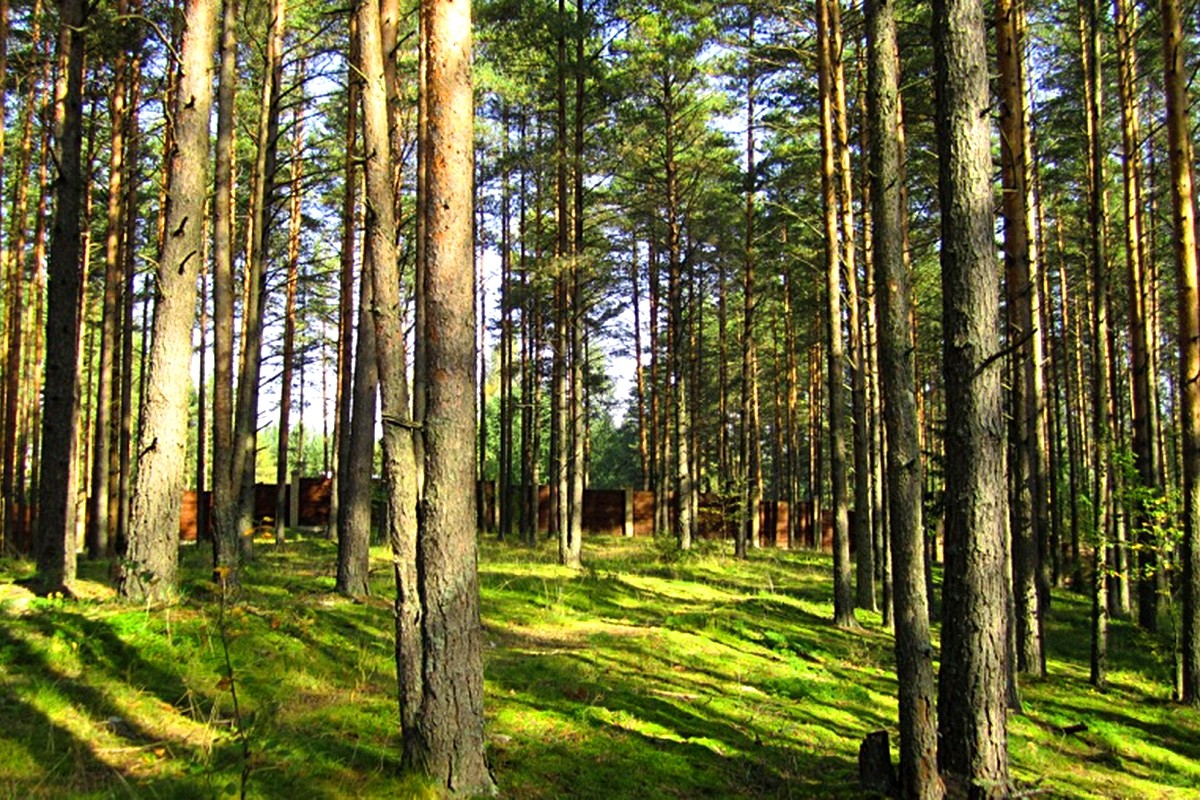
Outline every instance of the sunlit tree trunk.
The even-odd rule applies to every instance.
[[[1023,60],[1019,21],[1021,0],[997,0],[994,11],[1000,91],[1001,170],[1003,193],[1005,284],[1009,356],[1013,374],[1009,391],[1009,416],[1012,546],[1016,618],[1015,622],[1017,669],[1032,674],[1044,674],[1042,614],[1037,578],[1039,573],[1038,524],[1034,508],[1038,487],[1037,409],[1041,399],[1034,394],[1034,371],[1039,368],[1034,355],[1034,298],[1037,290],[1028,208],[1032,195],[1028,177],[1025,89],[1022,68]]]
[[[1194,159],[1186,89],[1185,44],[1178,0],[1161,0],[1162,40],[1166,102],[1178,301],[1179,381],[1183,476],[1183,517],[1182,574],[1183,612],[1182,645],[1183,650],[1181,699],[1191,705],[1200,705],[1200,269],[1198,265],[1196,217],[1193,172]]]
[[[1133,457],[1141,487],[1155,493],[1163,488],[1153,445],[1157,439],[1157,379],[1151,359],[1147,320],[1148,316],[1149,288],[1145,273],[1145,255],[1141,155],[1142,138],[1137,95],[1138,84],[1137,58],[1132,35],[1138,23],[1136,11],[1126,0],[1114,0],[1119,86],[1122,121],[1122,165],[1123,169],[1127,292],[1129,303],[1130,376],[1132,388]],[[1155,544],[1148,529],[1146,508],[1135,501],[1133,522],[1138,545],[1138,624],[1146,630],[1157,630],[1158,593]]]
[[[360,338],[366,328],[372,328],[382,404],[384,476],[387,505],[387,538],[392,550],[395,585],[395,649],[404,758],[412,763],[416,725],[423,707],[423,663],[427,655],[420,628],[423,604],[418,583],[417,489],[407,377],[407,357],[400,300],[392,158],[380,18],[379,0],[361,0],[355,8],[358,70],[361,79],[365,189],[364,252],[363,275],[369,276],[371,296],[363,301],[371,317],[369,321],[360,316]],[[464,444],[468,485],[474,487],[472,436]],[[474,534],[474,491],[470,491],[465,499],[470,511],[463,529]],[[473,335],[466,344],[465,373],[473,377]],[[469,382],[461,402],[468,408],[468,420],[473,416],[473,386]],[[468,164],[465,179],[469,190],[472,174]],[[470,264],[471,251],[469,242],[464,254]]]
[[[829,3],[837,0],[817,0],[822,167],[821,178],[824,210],[826,290],[826,326],[828,405],[831,480],[834,523],[834,621],[836,625],[850,627],[857,625],[854,615],[854,590],[851,575],[845,431],[846,415],[844,392],[845,364],[842,321],[842,258],[837,215],[836,158],[837,151],[834,125],[833,72],[830,44],[832,25]]]
[[[427,146],[429,155],[425,291],[428,395],[423,431],[425,439],[425,490],[419,548],[421,595],[425,600],[419,622],[426,649],[422,664],[422,692],[413,730],[405,730],[403,762],[435,777],[453,792],[467,795],[496,793],[484,756],[482,642],[476,562],[474,521],[473,384],[474,319],[472,262],[472,104],[470,2],[427,0],[421,6],[426,15],[429,55],[427,62],[428,114]]]
[[[355,65],[359,62],[355,14],[350,15],[349,65],[347,71],[347,107],[345,123],[345,162],[343,172],[343,190],[341,208],[341,234],[339,268],[338,341],[336,402],[337,412],[334,436],[335,463],[331,489],[330,528],[338,537],[340,565],[343,558],[343,521],[348,512],[344,503],[345,483],[351,464],[351,452],[354,364],[354,316],[353,295],[357,234],[357,212],[358,166],[355,156],[359,123],[360,82]]]
[[[1105,686],[1109,613],[1106,588],[1109,569],[1107,560],[1108,536],[1112,522],[1111,434],[1112,430],[1108,320],[1108,259],[1106,237],[1104,176],[1105,152],[1101,143],[1102,131],[1101,38],[1099,0],[1084,0],[1086,23],[1085,57],[1089,172],[1088,222],[1089,226],[1088,259],[1091,280],[1092,366],[1091,386],[1094,469],[1091,495],[1093,504],[1092,613],[1092,643],[1090,681],[1097,686]]]
[[[125,229],[123,217],[126,195],[123,189],[126,167],[124,159],[126,154],[127,92],[129,57],[124,50],[114,56],[113,70],[114,78],[108,97],[111,122],[110,135],[109,188],[104,249],[105,261],[104,288],[101,315],[101,339],[98,358],[93,443],[91,454],[91,477],[87,537],[87,555],[94,560],[107,556],[112,550],[109,514],[110,474],[110,459],[115,433],[115,410],[120,410],[116,374],[120,327],[120,296],[123,283],[123,266],[121,259],[122,237]],[[122,16],[128,12],[127,3],[122,0],[117,4],[117,13]]]
[[[746,129],[746,193],[744,217],[743,327],[742,340],[742,410],[741,462],[743,471],[742,516],[735,551],[739,557],[745,557],[747,546],[758,547],[760,539],[760,509],[763,495],[757,393],[757,356],[754,331],[755,289],[754,265],[755,259],[754,235],[756,176],[755,151],[755,71],[753,60],[755,16],[751,11],[748,23],[747,86]]]
[[[234,195],[233,159],[235,98],[238,76],[237,53],[237,29],[239,8],[237,0],[225,0],[223,4],[220,49],[220,67],[217,100],[217,124],[215,158],[212,247],[213,251],[213,311],[214,345],[212,421],[213,458],[212,471],[214,526],[213,550],[214,568],[228,570],[227,577],[235,580],[238,554],[239,524],[237,505],[238,491],[234,476],[233,387],[234,275],[233,271]]]
[[[181,76],[174,111],[176,145],[172,154],[165,239],[157,272],[158,297],[143,402],[143,425],[138,444],[139,460],[130,525],[128,550],[118,584],[119,594],[130,599],[163,599],[173,594],[178,555],[178,522],[187,434],[187,381],[178,377],[188,373],[191,351],[190,334],[195,316],[197,274],[202,251],[204,199],[207,193],[207,165],[209,157],[209,118],[211,107],[211,65],[215,42],[216,4],[211,0],[191,0],[186,5]]]
[[[250,178],[250,205],[243,293],[244,300],[236,403],[234,408],[232,485],[238,494],[238,512],[239,552],[248,553],[253,543],[251,533],[254,523],[254,488],[256,477],[258,416],[266,292],[267,251],[269,240],[268,224],[271,220],[275,197],[284,29],[286,4],[283,0],[272,0],[267,34],[256,138],[256,153]]]

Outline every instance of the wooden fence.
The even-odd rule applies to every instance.
[[[630,489],[589,489],[584,491],[583,528],[587,535],[648,536],[653,535],[657,508],[655,492]],[[325,528],[329,521],[331,482],[329,478],[298,478],[286,488],[287,525]],[[734,536],[739,518],[736,500],[713,494],[700,493],[695,536],[702,539],[729,539]],[[760,546],[787,548],[789,523],[792,510],[786,501],[764,500],[760,508]],[[481,529],[495,531],[498,525],[496,481],[481,481],[479,487],[479,521]],[[803,501],[797,504],[798,516],[793,534],[796,546],[810,548],[815,544],[812,502]],[[195,541],[198,531],[196,491],[189,491],[184,494],[180,518],[180,535],[184,541]],[[275,517],[276,484],[257,484],[255,516],[259,521]],[[543,484],[538,491],[538,530],[544,533],[550,531],[551,489]],[[832,543],[832,518],[826,509],[821,516],[821,549],[830,550]],[[518,527],[523,487],[513,487],[514,530]],[[674,520],[678,505],[672,495],[667,501],[669,519]],[[210,492],[204,492],[204,502],[211,503]]]

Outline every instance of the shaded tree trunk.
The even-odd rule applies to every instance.
[[[81,204],[84,190],[82,172],[82,90],[86,7],[82,0],[59,0],[58,80],[55,89],[54,117],[56,166],[54,223],[50,241],[48,299],[46,326],[47,357],[39,489],[39,523],[37,545],[37,566],[40,591],[70,594],[75,577],[75,489],[76,483],[75,444],[78,431],[78,398],[80,291],[82,283]]]
[[[943,360],[946,415],[945,448],[945,571],[941,666],[938,697],[939,765],[943,772],[967,782],[969,797],[1006,797],[1009,793],[1006,720],[1006,587],[1004,427],[1001,399],[1001,359],[997,349],[999,308],[995,277],[991,176],[988,73],[983,4],[977,0],[935,0],[933,18],[936,73],[943,306]]]
[[[895,644],[900,710],[900,792],[903,797],[936,800],[944,795],[937,768],[937,730],[934,677],[923,544],[922,503],[923,482],[916,398],[915,348],[911,319],[910,279],[904,257],[903,222],[906,213],[899,179],[900,143],[896,134],[899,120],[899,64],[896,34],[895,6],[892,0],[873,0],[867,4],[868,77],[873,251],[878,304],[880,385],[887,400],[883,408],[887,437],[886,461],[895,617]]]

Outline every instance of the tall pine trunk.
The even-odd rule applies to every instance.
[[[494,794],[496,790],[484,758],[482,634],[476,566],[473,390],[474,318],[472,259],[472,104],[470,2],[443,0],[426,0],[422,5],[428,38],[426,147],[428,155],[427,195],[423,200],[426,218],[425,325],[428,393],[423,427],[426,465],[418,564],[423,606],[418,625],[426,649],[419,665],[422,691],[413,729],[405,730],[403,762],[441,780],[449,791],[465,794]]]
[[[143,396],[143,425],[138,444],[139,461],[130,524],[128,551],[118,583],[119,594],[130,599],[165,599],[174,593],[178,555],[178,518],[183,484],[187,433],[188,382],[178,378],[188,372],[191,353],[191,334],[196,308],[196,285],[203,240],[203,204],[207,191],[207,166],[209,155],[209,118],[211,107],[211,65],[215,42],[215,3],[211,0],[191,0],[187,3],[181,61],[182,71],[174,109],[176,146],[171,157],[169,190],[164,243],[157,272],[158,295],[154,320],[153,338],[146,369],[146,390]]]
[[[850,559],[846,445],[845,361],[842,313],[842,263],[837,209],[836,162],[837,149],[834,122],[834,84],[831,51],[832,22],[829,4],[835,0],[817,0],[822,167],[821,179],[824,208],[826,295],[826,336],[830,467],[833,507],[834,623],[839,626],[855,627],[854,598]],[[820,519],[814,522],[820,542]]]
[[[1187,102],[1185,58],[1180,6],[1176,0],[1161,0],[1162,42],[1166,99],[1178,301],[1179,380],[1183,475],[1183,511],[1184,533],[1182,550],[1183,606],[1182,646],[1183,650],[1181,699],[1191,705],[1200,705],[1200,268],[1197,251],[1197,235],[1193,170],[1194,159]]]
[[[910,279],[904,256],[903,218],[906,214],[899,178],[900,144],[897,133],[900,117],[895,7],[891,0],[875,0],[867,4],[868,76],[872,217],[871,237],[878,295],[880,385],[887,400],[883,407],[887,438],[886,461],[895,617],[895,643],[900,715],[900,796],[936,800],[943,794],[937,766],[937,731],[934,676],[923,548],[922,499],[922,469],[916,398],[915,348],[911,319]]]
[[[42,439],[41,470],[38,481],[40,510],[37,546],[37,566],[41,591],[69,594],[75,578],[75,491],[76,483],[75,444],[79,421],[78,397],[80,294],[82,283],[81,202],[83,197],[82,158],[82,99],[85,5],[81,0],[59,0],[60,30],[58,48],[59,71],[55,90],[54,123],[56,145],[55,210],[50,242],[48,300],[45,332],[47,348]]]
[[[938,697],[939,765],[944,773],[966,783],[968,797],[1004,797],[1009,795],[1006,719],[1007,650],[1004,446],[1004,427],[1001,397],[1002,354],[997,353],[999,306],[995,276],[990,149],[988,68],[983,3],[978,0],[935,0],[933,18],[936,73],[943,306],[943,360],[946,420],[945,443],[945,568],[941,666]]]

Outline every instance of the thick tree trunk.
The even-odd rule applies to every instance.
[[[215,42],[215,3],[211,0],[189,0],[185,10],[185,30],[182,51],[182,74],[174,109],[176,146],[172,154],[165,239],[157,273],[158,294],[143,404],[143,426],[138,445],[139,462],[132,506],[128,550],[118,584],[119,594],[130,599],[166,599],[174,593],[178,551],[178,522],[187,434],[187,383],[178,377],[187,374],[191,353],[190,333],[195,316],[196,284],[203,239],[203,203],[206,195],[211,101],[211,65]]]
[[[1184,534],[1182,550],[1183,606],[1183,682],[1181,694],[1183,701],[1194,706],[1200,705],[1200,269],[1197,251],[1197,229],[1193,173],[1193,145],[1189,135],[1188,98],[1186,87],[1185,57],[1180,4],[1175,0],[1162,0],[1161,7],[1163,29],[1164,85],[1166,96],[1178,302],[1179,380],[1183,475],[1183,510]]]
[[[419,622],[425,649],[420,665],[422,692],[413,729],[405,731],[403,762],[439,778],[453,793],[492,794],[496,791],[484,757],[482,643],[474,527],[473,380],[474,320],[472,260],[472,106],[470,2],[429,0],[423,4],[428,36],[428,179],[425,284],[428,390],[424,427],[426,464],[419,560],[421,595],[424,601]]]
[[[983,3],[978,0],[935,0],[933,19],[937,90],[943,320],[946,423],[945,450],[946,478],[945,572],[941,668],[938,693],[939,765],[943,772],[966,781],[969,797],[1004,797],[1009,795],[1006,722],[1006,641],[1004,429],[1000,382],[1003,358],[997,353],[999,309],[995,275],[991,176],[988,75]]]

